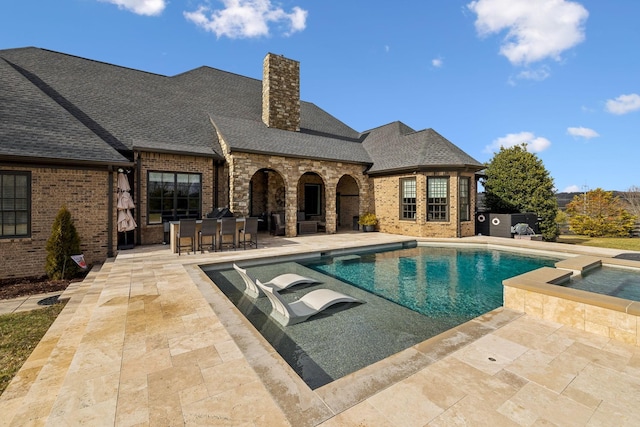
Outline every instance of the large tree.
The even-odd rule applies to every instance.
[[[595,237],[609,236],[614,237],[628,237],[631,233],[635,223],[636,217],[630,214],[624,207],[622,202],[618,197],[614,197],[612,191],[605,191],[600,188],[598,188],[581,195],[576,195],[572,201],[567,206],[566,210],[569,217],[569,222],[571,230],[577,234]]]
[[[485,191],[485,202],[488,209],[496,213],[517,213],[532,212],[537,214],[540,219],[539,226],[544,239],[550,241],[555,240],[558,234],[557,226],[555,220],[558,209],[553,180],[540,159],[534,154],[527,151],[525,143],[507,148],[502,147],[486,165],[485,177],[482,181]]]

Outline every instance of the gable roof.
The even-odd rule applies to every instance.
[[[474,171],[482,169],[483,165],[431,128],[420,131],[415,131],[404,123],[397,121],[364,133],[364,140],[363,144],[371,157],[373,165],[368,172],[372,174],[420,170],[427,168],[466,168]]]

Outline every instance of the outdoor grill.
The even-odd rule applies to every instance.
[[[232,217],[235,215],[226,207],[222,208],[217,208],[213,210],[213,211],[206,215],[208,219],[209,218],[213,218],[218,219],[225,217]]]

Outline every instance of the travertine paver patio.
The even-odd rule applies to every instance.
[[[258,250],[176,256],[165,246],[139,247],[105,263],[66,291],[68,304],[0,399],[0,425],[225,425],[419,426],[428,425],[640,425],[640,348],[508,310],[500,309],[316,390],[309,390],[196,266],[209,263],[401,241],[407,238],[381,233],[350,233],[344,234],[265,239]],[[454,241],[506,243],[540,249],[576,248],[544,243],[476,237]],[[613,255],[616,251],[578,248],[583,253]]]

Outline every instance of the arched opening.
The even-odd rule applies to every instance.
[[[249,190],[247,210],[250,216],[260,217],[262,221],[259,222],[259,228],[264,231],[273,229],[272,216],[275,214],[281,215],[284,221],[285,203],[285,185],[284,180],[281,174],[273,169],[264,168],[257,171],[251,178]]]
[[[324,223],[326,216],[326,198],[324,181],[321,176],[316,173],[310,172],[306,172],[299,179],[297,187],[297,221],[316,221],[320,223]]]
[[[344,175],[340,179],[336,187],[336,211],[337,231],[345,231],[354,229],[358,230],[358,220],[360,205],[360,195],[358,183],[354,178],[348,175]]]

